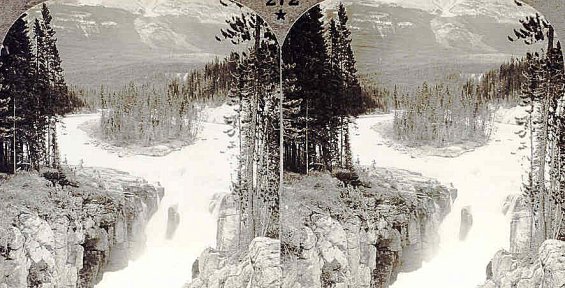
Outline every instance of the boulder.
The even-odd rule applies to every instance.
[[[253,287],[270,288],[279,288],[281,285],[282,269],[280,265],[280,242],[281,241],[269,238],[262,237],[260,238],[255,238],[250,245],[248,257],[253,268]]]
[[[172,239],[180,223],[180,215],[178,211],[178,207],[179,206],[175,205],[168,208],[167,228],[166,233],[166,238],[168,239]]]
[[[205,250],[198,259],[198,264],[193,264],[193,277],[192,282],[184,286],[188,288],[213,287],[252,288],[277,288],[281,287],[281,281],[282,269],[280,263],[280,241],[276,239],[264,238],[255,238],[250,244],[245,254],[240,257],[237,261],[224,252],[209,248]],[[199,265],[196,270],[195,265]]]
[[[467,206],[461,209],[461,218],[460,227],[459,238],[462,242],[463,241],[465,240],[473,224],[473,217],[471,211],[471,206]]]
[[[198,278],[200,273],[199,270],[199,260],[198,258],[193,262],[191,274],[192,279]]]
[[[543,268],[543,283],[542,287],[550,288],[565,287],[565,242],[556,240],[548,240],[543,243],[539,252],[539,258]]]

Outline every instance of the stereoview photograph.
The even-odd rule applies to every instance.
[[[565,72],[561,36],[565,3],[548,5],[522,0],[4,0],[0,13],[0,229],[0,288],[430,288],[565,288]]]

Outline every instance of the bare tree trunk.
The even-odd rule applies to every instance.
[[[251,143],[249,143],[247,159],[247,176],[249,188],[249,193],[250,223],[250,235],[252,240],[256,236],[258,220],[258,207],[256,207],[256,200],[255,198],[257,190],[256,176],[255,174],[256,170],[255,159],[257,151],[256,149],[257,141],[257,128],[258,106],[258,102],[260,90],[260,74],[258,66],[259,62],[260,39],[261,35],[261,29],[262,21],[258,15],[256,16],[255,35],[255,44],[254,51],[255,55],[254,62],[254,75],[255,73],[254,89],[251,106],[251,122],[250,131]]]
[[[307,100],[306,103],[306,129],[305,133],[306,143],[305,151],[306,159],[306,175],[310,174],[309,173],[309,134],[308,136],[309,130],[309,100]]]
[[[548,194],[548,190],[545,184],[546,159],[548,135],[548,95],[544,95],[544,97],[541,103],[542,107],[540,107],[542,114],[542,119],[541,123],[542,127],[542,136],[540,140],[540,151],[537,152],[541,153],[540,155],[540,160],[538,173],[538,183],[541,195],[541,217],[540,222],[542,226],[541,229],[542,237],[541,241],[548,239],[547,223],[548,203],[549,198],[547,194]]]

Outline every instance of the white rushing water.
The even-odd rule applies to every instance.
[[[95,287],[105,288],[180,287],[190,279],[192,263],[206,247],[215,246],[216,220],[209,210],[210,202],[216,193],[229,193],[231,172],[230,163],[233,152],[227,149],[229,138],[224,132],[227,128],[221,116],[209,117],[213,123],[207,122],[202,124],[202,130],[197,141],[193,144],[163,157],[152,157],[135,155],[120,157],[92,144],[91,139],[78,127],[83,123],[97,119],[100,115],[74,115],[65,118],[59,131],[59,139],[62,158],[72,165],[82,165],[92,167],[106,167],[128,172],[152,182],[159,182],[165,189],[165,194],[158,211],[149,222],[146,230],[147,238],[147,249],[136,261],[131,261],[126,269],[116,272],[104,274],[103,281]],[[173,239],[167,241],[165,234],[167,223],[167,208],[176,204],[180,213],[180,224]],[[211,114],[224,112],[212,110]]]
[[[165,196],[156,214],[149,223],[147,229],[148,242],[145,252],[125,269],[117,272],[105,273],[102,281],[96,288],[139,287],[181,287],[190,277],[192,263],[203,249],[215,245],[216,221],[208,209],[215,194],[229,192],[231,169],[230,162],[233,156],[233,151],[228,150],[229,139],[224,132],[228,126],[221,124],[225,111],[216,111],[203,126],[198,141],[192,145],[163,157],[152,157],[135,155],[120,157],[92,144],[92,140],[78,127],[83,123],[97,119],[98,115],[74,115],[63,119],[64,129],[59,129],[59,138],[62,156],[69,164],[118,169],[160,184],[165,188]],[[500,210],[507,195],[519,193],[522,170],[520,166],[521,156],[516,154],[520,140],[514,132],[519,128],[515,125],[497,123],[490,142],[484,146],[454,158],[427,156],[414,157],[386,145],[387,140],[372,128],[374,125],[393,120],[390,114],[359,118],[356,123],[358,128],[353,131],[352,148],[354,156],[361,164],[406,169],[437,179],[445,184],[453,183],[459,194],[452,211],[446,218],[440,228],[440,248],[437,255],[415,272],[400,274],[394,288],[432,287],[459,288],[475,287],[484,281],[486,265],[497,250],[509,246],[509,221]],[[168,207],[178,204],[181,220],[174,238],[170,240],[165,239]],[[471,206],[473,217],[473,225],[465,241],[459,241],[460,210],[466,206]]]
[[[500,211],[507,195],[520,193],[522,169],[520,164],[521,156],[516,154],[521,139],[514,133],[519,129],[516,125],[497,123],[489,143],[475,150],[454,158],[427,156],[417,156],[413,158],[408,154],[387,146],[382,136],[372,128],[375,124],[393,120],[391,114],[361,118],[357,120],[358,130],[353,132],[352,147],[354,157],[358,157],[361,164],[369,165],[373,163],[380,167],[394,167],[422,173],[423,175],[437,179],[445,184],[453,183],[458,192],[458,197],[455,202],[452,211],[446,218],[440,228],[441,243],[438,253],[431,261],[424,263],[423,267],[412,273],[401,273],[392,287],[397,288],[431,287],[442,288],[460,288],[475,287],[486,280],[486,266],[497,250],[509,247],[509,219]],[[459,241],[460,211],[464,206],[471,206],[473,225],[465,241]]]

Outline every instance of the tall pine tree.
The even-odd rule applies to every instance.
[[[24,14],[13,25],[7,35],[4,42],[4,51],[0,59],[2,65],[0,69],[0,77],[2,80],[2,88],[0,91],[0,101],[9,104],[4,106],[0,113],[2,113],[0,127],[1,134],[0,155],[2,156],[3,170],[14,172],[14,168],[26,161],[28,157],[24,153],[29,147],[31,132],[34,128],[33,109],[35,108],[34,101],[35,94],[34,87],[33,54],[31,42],[29,38],[27,24],[25,20],[26,15]]]
[[[234,194],[238,196],[238,208],[240,215],[240,239],[242,248],[254,238],[264,236],[277,238],[279,231],[278,214],[279,194],[279,178],[276,172],[279,165],[279,150],[278,137],[281,124],[278,117],[280,98],[278,88],[278,53],[274,35],[267,29],[267,25],[255,14],[247,12],[227,20],[229,28],[221,29],[222,37],[234,44],[247,46],[238,53],[233,53],[230,58],[233,68],[232,73],[233,77],[229,97],[229,103],[235,108],[235,114],[227,119],[233,128],[227,133],[233,137],[237,137],[233,143],[239,149],[238,162],[233,189]],[[220,37],[216,38],[221,41]]]
[[[331,18],[325,23],[321,8],[317,5],[301,17],[291,30],[283,51],[285,63],[289,64],[286,75],[297,75],[294,89],[285,93],[286,97],[301,104],[297,119],[293,123],[292,131],[297,132],[288,134],[285,145],[285,169],[295,172],[306,173],[312,169],[333,171],[340,168],[352,169],[351,156],[349,141],[349,127],[351,123],[351,117],[362,113],[365,109],[361,87],[357,75],[355,58],[351,44],[351,33],[348,27],[348,17],[344,4],[339,4],[336,18]]]
[[[522,106],[527,107],[528,116],[518,119],[525,126],[520,136],[529,138],[530,151],[529,160],[529,168],[524,186],[525,195],[530,202],[530,206],[533,215],[531,248],[536,249],[545,239],[560,238],[565,238],[564,224],[565,212],[564,182],[565,176],[565,148],[565,137],[561,136],[565,133],[565,112],[564,107],[565,93],[565,71],[560,41],[555,41],[555,32],[550,23],[538,14],[521,20],[522,27],[514,31],[516,38],[509,37],[510,41],[523,40],[525,44],[530,45],[541,42],[545,42],[547,47],[544,51],[527,54],[526,80],[522,88]]]

